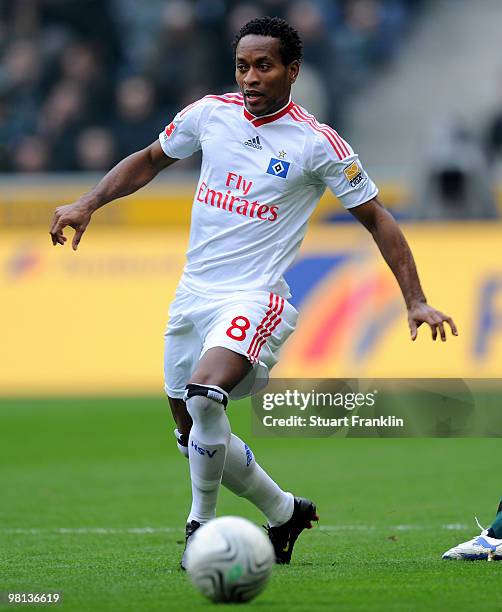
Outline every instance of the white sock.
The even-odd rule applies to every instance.
[[[256,462],[250,448],[234,434],[231,435],[222,477],[222,484],[228,489],[237,495],[246,498],[263,512],[271,526],[276,526],[285,523],[292,515],[294,507],[294,499],[291,493],[283,491],[279,487]],[[176,428],[174,432],[177,439],[177,446],[181,454],[188,458],[188,447],[180,443],[181,435]]]
[[[235,434],[231,434],[230,442],[227,453],[222,480],[224,486],[237,495],[249,500],[264,513],[270,526],[277,526],[285,523],[292,517],[294,506],[294,498],[291,493],[283,491],[277,484],[256,462],[250,448],[239,438]]]
[[[230,425],[226,415],[223,403],[212,398],[200,395],[194,395],[185,399],[188,411],[193,420],[193,424],[190,432],[188,450],[192,488],[192,505],[187,522],[194,520],[202,524],[215,517],[217,499],[230,438]]]

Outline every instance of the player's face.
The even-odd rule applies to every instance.
[[[294,61],[285,67],[282,61],[279,51],[280,39],[256,35],[247,35],[239,41],[236,51],[236,80],[244,97],[244,102],[248,111],[257,116],[273,113],[287,104],[290,94],[291,85],[296,80],[299,69],[299,61]]]

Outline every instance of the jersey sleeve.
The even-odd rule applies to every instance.
[[[353,151],[349,144],[340,137],[337,133],[326,126],[322,133],[317,134],[312,150],[311,167],[313,174],[327,186],[341,202],[345,209],[349,209],[367,202],[378,194],[378,189],[364,169],[357,154]]]
[[[181,110],[159,135],[160,144],[165,154],[169,157],[176,159],[183,159],[191,155],[201,149],[201,128],[204,124],[203,117],[207,112],[209,104],[205,97]]]

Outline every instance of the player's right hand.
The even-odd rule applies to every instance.
[[[52,242],[55,247],[58,244],[64,245],[67,239],[63,233],[64,228],[68,226],[75,230],[75,234],[72,241],[72,246],[73,250],[77,250],[79,242],[89,223],[91,218],[91,213],[86,205],[80,202],[76,202],[73,204],[60,206],[56,209],[50,231]]]

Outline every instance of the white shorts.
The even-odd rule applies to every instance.
[[[295,328],[298,312],[287,300],[275,294],[264,291],[239,292],[211,297],[201,296],[188,291],[182,287],[178,287],[175,299],[169,308],[169,321],[165,334],[164,366],[165,390],[168,396],[182,399],[185,387],[202,355],[210,348],[223,347],[246,356],[254,366],[246,377],[229,395],[235,399],[255,393],[267,385],[270,369],[276,364],[281,347]]]

